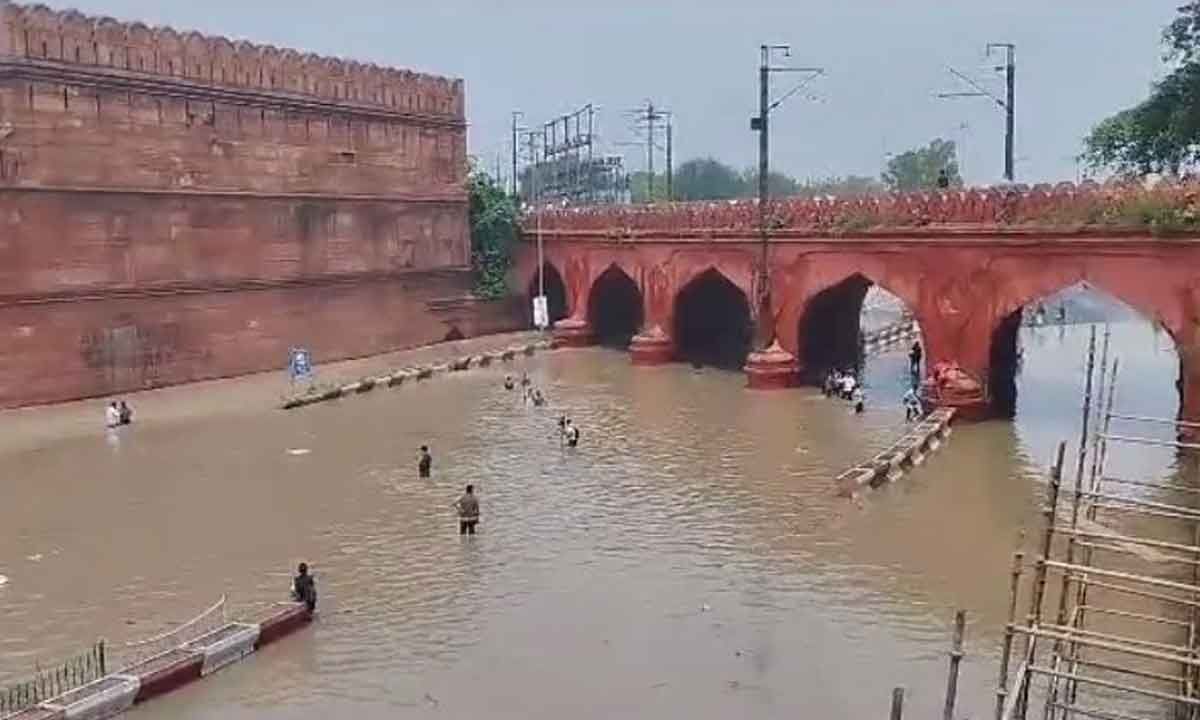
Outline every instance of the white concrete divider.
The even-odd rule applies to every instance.
[[[319,391],[311,389],[307,393],[286,398],[281,405],[282,409],[294,409],[358,394],[370,392],[380,387],[397,388],[410,380],[423,381],[440,374],[490,366],[495,362],[513,362],[518,355],[531,356],[541,350],[553,350],[555,346],[552,340],[543,339],[523,344],[518,344],[476,355],[467,355],[446,361],[414,367],[408,367],[376,377],[368,378]]]
[[[906,470],[922,465],[930,454],[938,449],[947,433],[955,411],[943,408],[935,410],[913,427],[887,449],[876,454],[871,460],[852,467],[834,478],[838,495],[852,497],[865,487],[873,487],[898,480]]]
[[[201,673],[202,678],[254,652],[260,629],[259,624],[232,623],[183,646],[188,651],[202,652],[204,657]]]
[[[104,720],[118,715],[131,708],[140,688],[140,681],[136,676],[113,674],[100,679],[46,702],[41,706],[54,711],[61,710],[67,720]]]
[[[128,667],[32,707],[7,716],[4,720],[102,720],[120,715],[136,703],[141,703],[208,675],[255,652],[262,643],[274,642],[308,625],[313,617],[301,604],[281,602],[257,623],[229,623],[196,639],[172,649],[161,655]],[[198,655],[203,658],[198,668]]]

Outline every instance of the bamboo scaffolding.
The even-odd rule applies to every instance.
[[[1200,507],[1200,485],[1117,477],[1105,471],[1112,449],[1142,446],[1168,447],[1181,451],[1200,450],[1200,444],[1113,433],[1113,421],[1200,428],[1200,423],[1120,413],[1115,410],[1120,359],[1110,357],[1111,333],[1106,329],[1098,366],[1095,328],[1088,343],[1083,393],[1081,430],[1072,488],[1061,488],[1065,445],[1060,443],[1050,475],[1040,548],[1032,563],[1033,579],[1024,623],[1017,622],[1017,606],[1024,565],[1024,555],[1016,552],[1011,575],[1009,620],[1005,627],[995,705],[996,720],[1024,720],[1035,685],[1046,720],[1093,718],[1100,720],[1143,720],[1162,717],[1160,709],[1143,713],[1146,703],[1166,703],[1177,719],[1200,720]],[[1043,623],[1046,583],[1058,574],[1056,613],[1052,625]],[[1180,521],[1187,524],[1191,544],[1149,535],[1154,528],[1177,533]],[[1159,604],[1152,609],[1107,606],[1106,601],[1121,597]],[[1160,497],[1132,497],[1117,493],[1114,487],[1132,487],[1165,493]],[[1009,675],[1018,640],[1023,658],[1015,673]],[[1108,528],[1129,521],[1137,521],[1137,533]],[[1166,503],[1165,497],[1183,497],[1187,504]]]
[[[1111,434],[1105,433],[1102,438],[1109,441],[1133,444],[1137,444],[1166,447],[1172,447],[1182,449],[1195,450],[1200,449],[1200,444],[1180,441],[1169,441],[1142,437]]]
[[[1113,414],[1112,418],[1117,419],[1155,424],[1160,424],[1191,428],[1200,428],[1200,422],[1193,422],[1174,419],[1159,418],[1122,414]]]

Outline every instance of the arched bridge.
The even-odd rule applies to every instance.
[[[536,289],[535,227],[541,226],[548,291],[557,336],[579,345],[600,336],[630,339],[634,363],[654,363],[693,357],[745,366],[753,386],[781,386],[838,363],[856,350],[859,311],[868,286],[875,283],[902,299],[923,328],[927,373],[937,366],[962,369],[933,383],[981,387],[977,403],[995,408],[1005,402],[1016,355],[1016,334],[1023,307],[1082,281],[1124,302],[1167,329],[1177,346],[1180,363],[1181,416],[1200,421],[1200,196],[1200,186],[1162,185],[1152,190],[1087,184],[1021,189],[975,190],[851,200],[786,200],[773,203],[768,216],[767,287],[771,301],[767,322],[778,342],[771,352],[748,355],[750,321],[756,315],[761,251],[755,202],[726,202],[561,209],[526,218],[525,237],[512,279],[522,293]]]

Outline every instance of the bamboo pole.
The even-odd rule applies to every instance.
[[[1081,427],[1077,454],[1070,526],[1073,530],[1079,526],[1080,504],[1089,445],[1089,433],[1093,404],[1093,388],[1096,359],[1096,329],[1093,324],[1090,334],[1085,374]],[[1061,573],[1057,620],[1057,626],[1067,625],[1069,601],[1072,589],[1071,585],[1074,578],[1071,573]],[[1058,701],[1059,677],[1051,675],[1044,714],[1048,718],[1051,711],[1050,704]],[[1068,536],[1065,556],[1068,564],[1073,564],[1075,560],[1076,540],[1075,536]],[[1057,640],[1053,646],[1053,664],[1057,669],[1064,652],[1064,644]],[[1074,657],[1077,647],[1072,643],[1065,647],[1067,657]],[[1086,575],[1078,579],[1086,583]]]
[[[1177,684],[1179,678],[1163,673],[1158,673],[1145,670],[1141,670],[1104,663],[1092,660],[1080,659],[1079,664],[1083,666],[1090,667],[1110,672],[1119,673],[1161,682],[1172,684]]]
[[[1109,583],[1098,580],[1091,580],[1090,585],[1097,587],[1132,596],[1152,599],[1175,604],[1185,607],[1195,607],[1200,605],[1200,602],[1174,596],[1167,594],[1133,588],[1126,586]]]
[[[1200,495],[1200,488],[1186,486],[1173,483],[1140,481],[1131,480],[1110,476],[1103,477],[1105,483],[1143,487],[1155,489],[1165,490],[1187,494]]]
[[[1121,414],[1114,414],[1112,418],[1117,419],[1149,423],[1156,424],[1160,424],[1191,428],[1200,428],[1200,422],[1193,422],[1174,419],[1161,418]]]
[[[1073,704],[1069,705],[1055,702],[1054,707],[1068,713],[1073,713],[1099,720],[1149,720],[1149,718],[1133,716],[1107,711],[1086,708]]]
[[[1190,519],[1200,519],[1200,510],[1185,507],[1173,504],[1146,500],[1098,492],[1083,492],[1082,497],[1090,499],[1124,503],[1140,508],[1171,511]],[[1106,507],[1097,504],[1097,508]]]
[[[1062,561],[1049,560],[1045,563],[1049,569],[1060,571],[1064,574],[1083,572],[1091,573],[1103,577],[1139,582],[1156,587],[1180,590],[1184,592],[1191,592],[1195,587],[1189,584],[1150,576],[1141,575],[1097,567],[1090,567]]]
[[[1188,654],[1194,660],[1200,658],[1198,628],[1200,628],[1200,612],[1195,604],[1188,611],[1187,636]],[[1200,672],[1195,668],[1181,665],[1180,670],[1181,679],[1184,693],[1189,697],[1194,698],[1200,696],[1197,685],[1200,680]],[[1194,552],[1191,577],[1193,588],[1200,587],[1200,552]],[[1200,546],[1200,522],[1195,522],[1193,526],[1193,546]],[[1193,706],[1188,711],[1188,720],[1197,720],[1200,716],[1200,710]],[[1200,593],[1195,588],[1190,596],[1194,602],[1200,599]]]
[[[903,687],[897,687],[893,689],[890,716],[890,720],[902,720],[904,696],[905,691]]]
[[[1186,663],[1193,666],[1199,663],[1184,655],[1146,648],[1126,645],[1112,640],[1089,637],[1081,637],[1071,631],[1070,626],[1047,626],[1049,627],[1029,629],[1022,627],[1017,628],[1017,633],[1026,633],[1033,636],[1064,642],[1074,639],[1081,644],[1100,649],[1125,653],[1149,659],[1172,663]]]
[[[1023,550],[1019,549],[1014,554],[1008,613],[1001,656],[998,682],[996,694],[996,709],[995,714],[996,720],[1001,720],[1007,695],[1008,671],[1011,658],[1021,573],[1024,556]],[[1018,549],[1023,545],[1024,535],[1022,531],[1018,544]]]
[[[1107,440],[1115,442],[1177,448],[1181,449],[1194,450],[1200,449],[1200,444],[1178,441],[1167,441],[1141,437],[1110,434],[1107,433],[1101,436]]]
[[[1073,534],[1078,537],[1100,539],[1127,544],[1135,544],[1167,550],[1173,550],[1181,552],[1194,553],[1200,552],[1200,546],[1195,546],[1148,538],[1120,534],[1113,532],[1098,532],[1094,530],[1081,529],[1073,530],[1064,526],[1060,526],[1055,531],[1062,534]]]
[[[1086,607],[1091,612],[1097,614],[1114,616],[1160,624],[1168,624],[1186,628],[1189,623],[1170,618],[1129,611],[1118,610],[1092,605]]]
[[[956,612],[952,646],[950,654],[946,696],[943,715],[943,720],[953,720],[954,709],[956,701],[959,670],[963,654],[963,646],[965,630],[965,611],[960,610]]]
[[[1026,621],[1028,629],[1034,629],[1040,624],[1042,607],[1044,600],[1047,571],[1046,562],[1050,555],[1056,524],[1056,515],[1061,483],[1066,443],[1060,441],[1051,470],[1047,504],[1043,512],[1045,525],[1039,556],[1035,563],[1033,585]],[[1012,717],[1025,718],[1028,699],[1029,682],[1021,682],[1020,687],[1020,697],[1015,699],[1015,705]],[[1028,634],[1023,636],[1023,653],[1027,658],[1026,665],[1031,664],[1031,659],[1036,651],[1036,637]]]
[[[1074,675],[1036,666],[1029,666],[1029,672],[1049,676],[1057,676],[1061,679],[1084,683],[1145,696],[1170,702],[1179,702],[1191,706],[1200,705],[1200,700],[1129,685],[1114,682],[1088,676]]]

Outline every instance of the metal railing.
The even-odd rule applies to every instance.
[[[173,629],[152,637],[137,641],[126,643],[119,650],[121,667],[131,667],[172,651],[202,636],[228,624],[226,612],[226,596],[222,595],[218,601],[197,616]]]
[[[86,650],[66,659],[43,666],[39,663],[32,676],[0,687],[0,717],[32,707],[42,702],[92,682],[104,676],[107,671],[105,640],[101,639]]]

